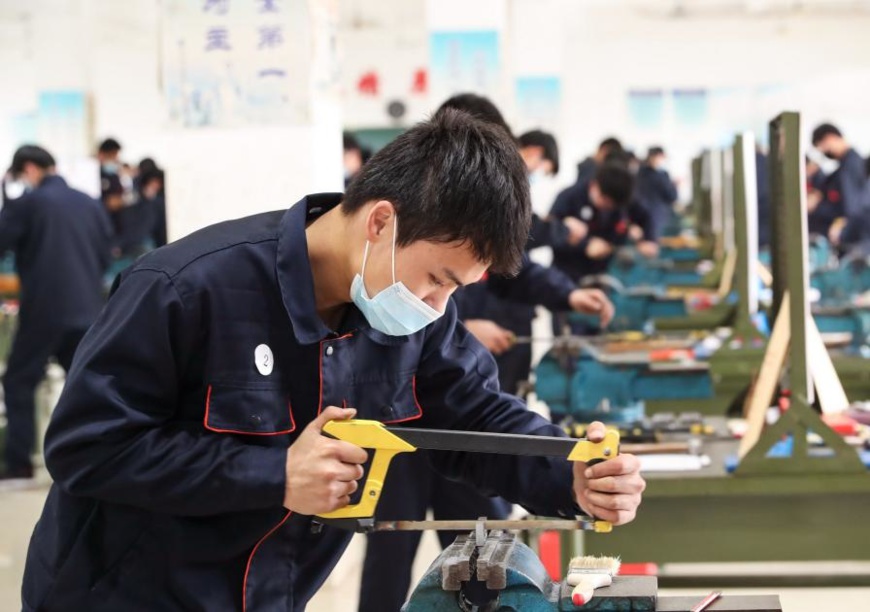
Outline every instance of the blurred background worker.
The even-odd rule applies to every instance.
[[[841,197],[834,183],[833,176],[826,173],[816,161],[807,156],[806,163],[807,193],[808,229],[810,236],[823,238],[827,240],[831,228],[835,221],[844,215]]]
[[[165,189],[165,173],[152,158],[145,158],[140,162],[135,182],[138,200],[151,210],[148,222],[147,233],[154,249],[167,244],[166,206]]]
[[[122,146],[115,138],[108,138],[99,144],[97,152],[97,160],[100,166],[101,199],[107,210],[111,214],[116,212],[124,206],[126,193],[123,167],[120,158]]]
[[[655,241],[659,239],[674,216],[673,207],[678,198],[677,188],[665,167],[666,157],[664,149],[659,146],[650,147],[646,160],[639,168],[636,179],[636,189],[638,198],[650,217],[652,235],[648,238]]]
[[[825,123],[818,126],[812,133],[812,145],[828,158],[838,162],[839,166],[830,179],[838,191],[843,211],[843,217],[832,224],[829,230],[830,241],[845,251],[853,247],[859,247],[864,250],[870,249],[870,189],[868,185],[867,166],[865,161],[843,136],[839,129],[830,123]]]
[[[55,160],[49,152],[39,146],[27,145],[18,149],[13,158],[10,174],[27,184],[31,190],[23,197],[7,203],[0,212],[0,251],[13,251],[21,284],[19,327],[14,340],[3,380],[8,423],[4,470],[0,475],[0,479],[29,479],[34,475],[31,460],[35,438],[35,391],[44,374],[49,359],[54,358],[67,371],[79,342],[103,306],[103,274],[108,264],[111,229],[101,204],[83,193],[69,187],[63,178],[55,174]]]
[[[537,129],[521,134],[518,139],[518,143],[521,155],[526,164],[530,179],[533,183],[540,178],[553,176],[559,173],[559,155],[557,141],[551,133]]]
[[[598,167],[601,166],[610,155],[624,152],[623,146],[619,139],[611,136],[601,141],[594,155],[587,157],[578,164],[576,182],[581,183],[590,181],[594,175]]]
[[[631,221],[628,212],[633,200],[634,178],[624,164],[611,161],[597,168],[591,180],[579,182],[560,193],[553,205],[550,216],[563,221],[569,229],[569,236],[565,244],[554,245],[553,266],[562,271],[576,283],[580,283],[586,278],[605,272],[617,247],[626,242]],[[566,312],[554,316],[554,333],[562,333],[567,323]],[[583,334],[591,331],[581,324],[571,323],[572,333]]]
[[[343,132],[343,153],[344,181],[345,187],[349,184],[352,179],[357,175],[363,164],[365,156],[361,145],[356,137],[348,132]]]

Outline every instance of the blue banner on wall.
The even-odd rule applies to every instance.
[[[660,90],[631,90],[628,95],[628,109],[631,121],[637,128],[644,129],[656,129],[661,128],[663,122],[664,112],[664,92]]]
[[[553,76],[531,76],[517,78],[515,84],[517,111],[522,123],[529,124],[535,124],[543,128],[554,129],[558,123],[561,111],[561,78]]]
[[[673,91],[673,95],[674,113],[677,125],[685,127],[698,127],[704,125],[707,121],[709,109],[708,106],[708,94],[707,90],[701,89],[682,89]]]
[[[434,32],[430,34],[430,70],[433,93],[437,99],[458,93],[469,91],[491,96],[497,93],[500,75],[499,37],[497,30],[486,31],[452,32]]]

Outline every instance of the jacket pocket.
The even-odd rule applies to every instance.
[[[223,383],[209,385],[206,400],[204,425],[207,430],[218,433],[251,435],[258,436],[285,435],[295,431],[296,427],[288,394],[278,385],[236,385]]]
[[[377,380],[368,379],[362,380],[356,379],[353,386],[354,397],[351,405],[359,410],[359,418],[376,420],[386,423],[396,423],[414,420],[422,416],[422,409],[416,397],[416,377],[414,372],[408,372],[391,377],[387,379]]]

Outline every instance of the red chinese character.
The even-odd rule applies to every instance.
[[[362,75],[358,81],[357,88],[360,94],[365,95],[377,96],[379,87],[379,77],[373,70]]]
[[[412,87],[412,93],[426,94],[428,87],[428,71],[424,68],[415,70]]]

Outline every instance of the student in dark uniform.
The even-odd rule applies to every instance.
[[[649,212],[652,234],[649,239],[656,241],[661,237],[665,228],[673,217],[673,207],[677,199],[677,189],[665,168],[666,156],[663,148],[656,146],[650,148],[646,159],[639,169],[636,178],[636,189],[639,202]]]
[[[100,165],[101,199],[107,211],[111,214],[121,209],[125,203],[125,191],[122,179],[122,165],[120,159],[121,145],[115,138],[107,138],[98,146],[97,159]]]
[[[7,202],[0,213],[0,252],[13,251],[21,284],[19,325],[12,347],[3,381],[8,422],[4,479],[33,477],[31,458],[35,439],[35,417],[34,394],[50,358],[54,357],[65,370],[69,370],[72,358],[80,340],[103,305],[102,276],[108,264],[110,232],[108,220],[99,202],[67,186],[63,178],[55,174],[55,160],[44,148],[30,145],[17,149],[12,162],[11,173],[26,182],[32,190],[20,199]]]
[[[493,272],[480,281],[461,288],[454,294],[458,317],[468,329],[496,358],[501,389],[508,393],[516,393],[519,381],[527,379],[531,363],[531,350],[528,344],[513,346],[514,335],[530,335],[535,303],[559,309],[571,308],[600,314],[606,324],[613,315],[612,305],[600,291],[578,290],[569,279],[557,271],[535,264],[524,254],[519,273],[515,276],[507,276]],[[507,518],[511,508],[510,504],[466,484],[448,479],[430,469],[426,453],[419,451],[411,455],[397,457],[394,461],[395,476],[382,492],[378,513],[383,520],[424,519],[429,508],[436,519],[472,519],[483,516],[493,519]],[[410,573],[420,538],[419,532],[375,533],[368,536],[360,593],[359,612],[398,612],[405,600],[411,581]],[[551,135],[536,135],[517,144],[528,174],[540,168],[558,170],[558,151]],[[464,111],[497,127],[510,137],[511,132],[498,109],[489,99],[473,94],[460,94],[449,99],[440,107],[439,112],[449,109]],[[456,532],[439,532],[438,538],[444,548],[458,536]],[[546,224],[533,215],[533,223]]]
[[[827,240],[831,227],[836,220],[844,216],[842,203],[836,179],[836,173],[828,175],[812,160],[807,157],[806,164],[807,188],[808,231],[811,236],[819,236]]]
[[[578,284],[585,277],[604,273],[617,247],[626,242],[631,221],[628,212],[633,200],[634,178],[624,164],[612,161],[599,167],[591,181],[574,185],[561,192],[556,199],[550,213],[550,218],[561,220],[569,226],[570,239],[565,243],[553,247],[553,265]],[[554,332],[561,333],[566,324],[565,312],[554,317]],[[574,333],[587,333],[587,329],[574,327]]]
[[[573,237],[571,243],[554,249],[554,266],[566,273],[576,283],[586,276],[601,273],[606,270],[615,247],[624,243],[627,237],[629,220],[627,210],[632,201],[633,177],[623,165],[612,163],[599,168],[590,182],[577,184],[561,192],[557,197],[551,210],[551,216],[558,219],[571,219]]]
[[[812,133],[812,145],[829,158],[838,161],[840,165],[833,180],[838,186],[844,214],[843,221],[833,223],[829,231],[829,239],[844,251],[854,246],[870,247],[870,189],[865,161],[845,139],[840,131],[832,124],[821,124]]]
[[[597,168],[604,164],[607,157],[617,153],[623,153],[624,149],[620,141],[614,137],[608,137],[601,141],[594,155],[586,158],[581,162],[577,166],[578,173],[576,183],[590,182],[593,177]]]
[[[148,229],[148,238],[155,249],[167,244],[167,232],[165,186],[165,172],[152,160],[147,158],[140,163],[136,182],[138,199],[151,209],[151,223]]]
[[[357,417],[428,428],[561,435],[559,429],[527,410],[518,400],[499,392],[492,358],[457,321],[450,296],[458,286],[477,281],[486,269],[509,272],[518,268],[529,228],[530,206],[524,167],[512,140],[501,130],[454,110],[412,128],[371,158],[345,194],[310,195],[289,209],[214,225],[142,257],[120,277],[105,309],[83,341],[46,437],[46,464],[55,481],[32,539],[24,579],[24,610],[188,610],[301,611],[330,573],[352,535],[331,525],[312,532],[312,516],[345,507],[358,486],[367,452],[320,434],[327,421]],[[644,485],[636,458],[626,454],[589,468],[560,459],[447,453],[431,456],[439,472],[547,515],[570,515],[582,510],[621,524],[633,519]],[[605,435],[602,424],[594,425],[593,440]]]
[[[758,247],[762,249],[770,246],[771,238],[771,217],[772,213],[771,196],[771,189],[769,177],[768,157],[760,148],[756,148],[755,154],[756,176],[757,209],[758,229]]]

